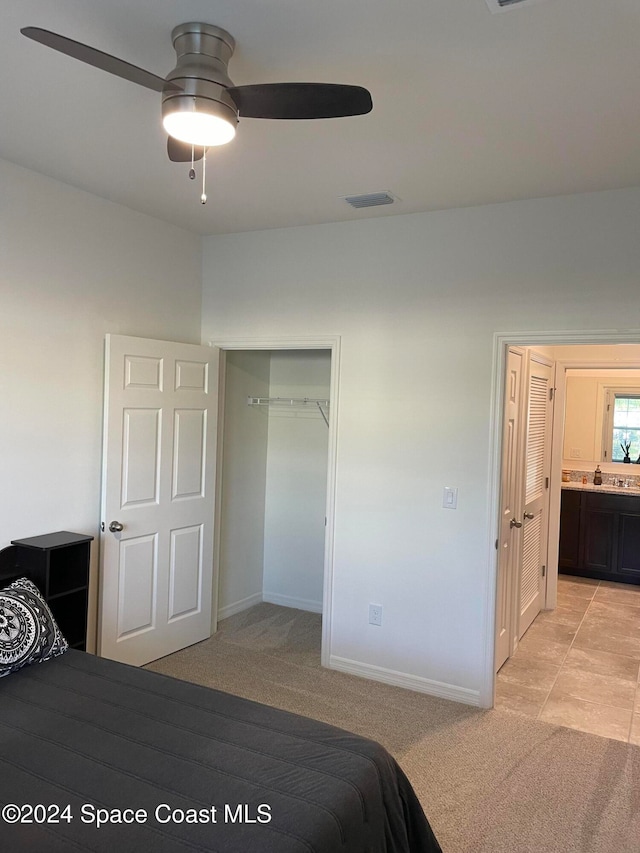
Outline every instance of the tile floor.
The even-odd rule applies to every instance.
[[[555,611],[541,612],[522,639],[516,652],[499,671],[496,683],[496,707],[512,710],[541,720],[640,745],[640,587],[561,575],[558,584],[558,605]]]

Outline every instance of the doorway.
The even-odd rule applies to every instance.
[[[553,365],[548,356],[531,348],[509,347],[505,379],[501,479],[500,532],[496,544],[498,581],[497,586],[495,667],[497,671],[515,651],[519,641],[545,604],[551,449],[553,402]]]
[[[498,425],[502,423],[504,406],[502,393],[507,365],[506,355],[510,346],[547,348],[556,363],[556,401],[553,430],[548,532],[546,600],[542,607],[549,610],[556,606],[559,527],[565,398],[565,372],[567,368],[581,366],[586,368],[599,366],[636,367],[640,366],[639,353],[638,345],[638,335],[618,335],[594,333],[569,335],[552,333],[521,336],[495,336],[494,411],[492,480],[491,489],[494,518],[499,518],[501,461],[502,443]],[[489,691],[488,681],[494,682],[493,673],[487,672],[486,688],[487,707],[493,704],[493,684]],[[490,593],[491,601],[487,603],[492,611],[492,624],[494,624],[496,591],[495,584]],[[497,568],[494,549],[492,556],[497,578]],[[491,653],[491,669],[493,669],[495,649]]]
[[[321,664],[327,665],[330,656],[331,634],[331,596],[333,572],[333,519],[339,339],[223,341],[211,342],[221,348],[221,439],[218,452],[219,469],[216,527],[216,568],[212,629],[216,630],[217,620],[232,616],[262,601],[322,614]]]

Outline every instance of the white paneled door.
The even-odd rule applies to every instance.
[[[520,519],[522,511],[522,437],[521,432],[524,352],[511,347],[508,352],[505,377],[501,480],[501,509],[498,548],[496,611],[495,666],[496,672],[512,654],[515,644],[515,627],[513,623],[513,602],[521,549],[521,533],[523,525]]]
[[[219,352],[216,348],[114,335],[106,336],[104,432],[99,624],[99,655],[139,666],[211,636],[211,607]]]

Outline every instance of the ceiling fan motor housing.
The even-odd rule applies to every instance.
[[[180,92],[166,88],[162,94],[162,111],[163,117],[170,113],[199,110],[215,113],[236,127],[238,120],[238,109],[226,90],[233,85],[227,73],[227,66],[235,47],[235,40],[227,31],[213,25],[195,22],[178,25],[172,32],[172,40],[177,56],[177,65],[166,77],[166,82],[174,82],[182,88]]]

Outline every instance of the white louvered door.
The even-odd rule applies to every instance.
[[[518,587],[518,638],[522,637],[540,611],[544,601],[545,585],[546,581],[543,572],[547,550],[548,506],[551,447],[552,405],[550,399],[550,390],[553,385],[553,372],[550,366],[537,362],[532,355],[529,360],[525,451],[524,508],[522,548]]]
[[[495,668],[497,672],[514,651],[516,639],[517,623],[515,616],[516,583],[520,561],[522,524],[513,525],[520,517],[522,510],[522,403],[524,372],[524,352],[516,347],[508,350],[505,378],[501,481],[501,500],[497,578],[495,641]]]
[[[208,347],[107,334],[106,349],[102,516],[99,625],[99,655],[139,666],[211,636],[211,616],[218,379],[218,349]]]

